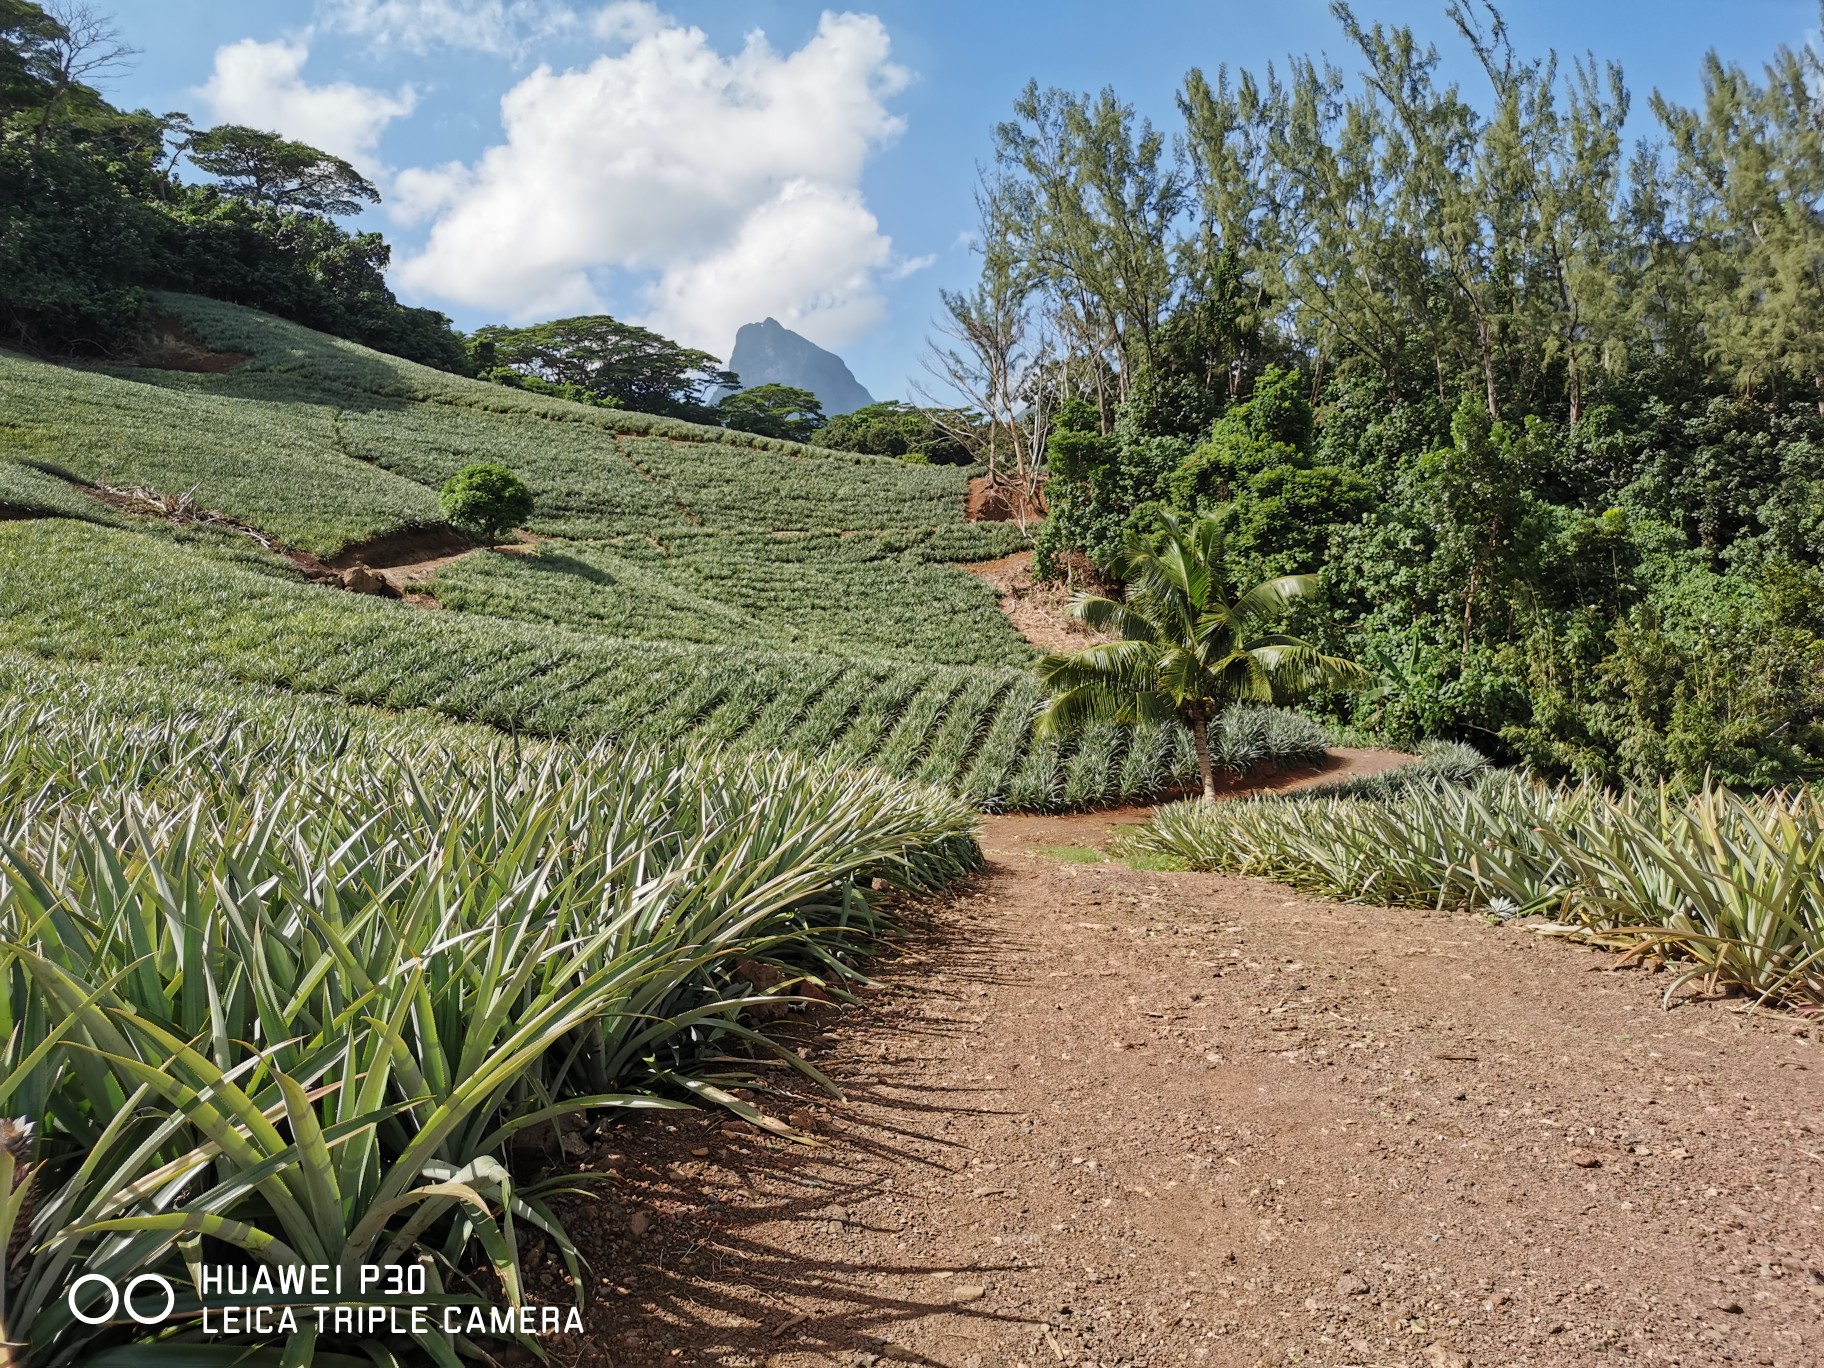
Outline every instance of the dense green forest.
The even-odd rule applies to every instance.
[[[270,132],[233,125],[199,130],[182,112],[122,111],[98,89],[133,54],[101,11],[84,10],[68,23],[30,0],[0,0],[0,342],[45,353],[120,359],[140,355],[157,332],[147,293],[166,288],[242,304],[424,364],[586,404],[627,409],[784,438],[803,438],[823,427],[821,410],[805,392],[776,386],[712,397],[739,384],[715,357],[621,320],[598,314],[519,327],[489,325],[466,337],[440,312],[401,305],[385,282],[392,249],[378,232],[351,232],[340,223],[380,200],[378,189],[345,160]],[[207,179],[186,180],[177,173],[183,165]]]
[[[240,303],[446,370],[468,369],[468,350],[444,314],[400,305],[385,281],[391,250],[378,233],[351,233],[333,221],[379,199],[374,187],[345,161],[273,134],[232,125],[199,131],[184,114],[118,110],[98,93],[95,85],[130,54],[110,24],[95,18],[74,30],[28,0],[0,0],[0,339],[49,351],[117,355],[135,349],[143,339],[146,289],[176,288]],[[193,184],[176,175],[185,160],[213,179]]]
[[[1824,115],[1818,54],[1782,48],[1758,74],[1709,59],[1694,109],[1654,95],[1640,115],[1617,65],[1520,56],[1495,9],[1458,0],[1447,10],[1480,77],[1471,88],[1445,81],[1441,55],[1405,29],[1366,24],[1334,4],[1353,70],[1302,57],[1262,73],[1192,70],[1178,92],[1179,127],[1154,128],[1110,89],[1088,96],[1030,86],[1000,128],[982,184],[982,278],[970,292],[948,296],[941,362],[996,424],[996,478],[1046,485],[1050,514],[1038,537],[1046,573],[1080,578],[1107,570],[1127,528],[1151,524],[1158,508],[1223,509],[1243,576],[1324,569],[1324,593],[1299,609],[1297,631],[1377,672],[1373,688],[1329,704],[1363,730],[1397,742],[1447,736],[1549,771],[1631,779],[1785,781],[1811,774],[1824,753],[1824,287]]]

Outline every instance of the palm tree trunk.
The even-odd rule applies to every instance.
[[[1214,800],[1216,796],[1215,780],[1207,733],[1207,720],[1201,708],[1195,708],[1190,711],[1190,720],[1203,790],[1203,797],[1207,800]]]

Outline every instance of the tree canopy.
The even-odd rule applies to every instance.
[[[724,396],[717,405],[717,414],[724,427],[794,441],[808,441],[826,424],[820,400],[807,389],[775,383],[767,383]]]
[[[883,401],[833,418],[809,440],[815,445],[867,454],[893,456],[920,463],[944,465],[969,465],[974,459],[971,442],[960,439],[957,434],[978,435],[982,424],[979,415],[959,409],[932,410],[897,401]]]
[[[528,519],[534,510],[534,499],[528,487],[515,473],[500,464],[482,463],[465,467],[445,483],[440,493],[440,509],[451,524],[492,545],[516,525]]]
[[[977,456],[1003,477],[1043,486],[1048,515],[1036,538],[1042,573],[1118,575],[1129,537],[1167,513],[1217,518],[1237,572],[1261,579],[1327,567],[1320,591],[1290,606],[1293,627],[1325,653],[1374,663],[1381,687],[1318,702],[1398,745],[1444,736],[1557,773],[1695,784],[1706,772],[1746,782],[1788,782],[1824,773],[1824,145],[1819,133],[1820,47],[1783,47],[1757,68],[1707,58],[1693,104],[1654,91],[1642,102],[1654,126],[1632,143],[1625,130],[1636,101],[1616,63],[1518,52],[1499,9],[1480,0],[1445,0],[1443,17],[1473,76],[1449,80],[1441,52],[1406,27],[1366,22],[1339,0],[1330,6],[1347,58],[1296,57],[1260,72],[1192,68],[1177,91],[1176,127],[1152,126],[1119,93],[1026,88],[995,135],[995,156],[980,178],[979,282],[947,296],[931,364],[943,389],[983,415]]]
[[[490,325],[477,330],[470,345],[479,373],[511,384],[516,376],[571,389],[579,396],[636,410],[714,423],[713,408],[705,401],[709,391],[737,386],[739,377],[720,368],[718,357],[683,346],[651,330],[603,315],[585,315],[520,327]]]
[[[0,116],[23,109],[35,108],[49,100],[55,63],[53,46],[65,33],[64,27],[37,5],[23,0],[0,0]]]
[[[188,144],[188,158],[198,168],[220,179],[225,189],[251,201],[276,207],[339,216],[358,214],[365,204],[379,203],[380,196],[374,186],[345,161],[300,142],[241,125],[223,125],[196,135]]]
[[[97,87],[132,55],[105,12],[78,0],[48,10],[28,0],[0,0],[0,331],[16,344],[101,355],[132,354],[144,332],[143,291],[152,287],[221,297],[448,370],[467,370],[468,354],[446,316],[400,305],[385,280],[391,250],[378,233],[352,234],[331,220],[377,200],[373,186],[339,158],[271,133],[236,126],[198,131],[182,112],[121,111]],[[187,151],[192,165],[218,178],[205,184],[181,179],[175,171]]]

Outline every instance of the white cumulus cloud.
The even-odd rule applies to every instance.
[[[394,186],[394,210],[431,223],[423,249],[400,266],[399,281],[414,294],[518,319],[604,306],[605,298],[644,298],[647,324],[721,356],[739,325],[770,314],[829,345],[848,341],[878,321],[883,308],[876,282],[896,265],[890,241],[863,200],[859,181],[868,155],[902,128],[887,104],[909,78],[892,60],[885,26],[874,16],[824,13],[813,35],[796,51],[779,52],[757,31],[734,53],[717,52],[701,29],[680,24],[644,0],[624,0],[597,13],[593,31],[609,50],[577,70],[534,69],[501,100],[503,139],[474,162],[403,172]]]
[[[409,86],[391,94],[344,81],[312,86],[301,75],[310,50],[305,42],[242,40],[217,49],[210,79],[198,90],[214,122],[241,124],[275,132],[342,157],[371,174],[378,168],[377,143],[388,122],[412,112],[417,99]]]
[[[795,179],[781,188],[777,196],[749,212],[726,244],[701,256],[668,266],[650,292],[653,319],[673,335],[695,339],[709,351],[729,347],[738,326],[772,315],[788,327],[841,341],[858,336],[884,320],[884,305],[874,285],[876,274],[890,265],[890,243],[857,192]]]

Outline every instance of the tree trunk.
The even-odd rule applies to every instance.
[[[1204,799],[1213,801],[1216,797],[1215,780],[1207,733],[1207,721],[1202,709],[1191,710],[1190,718]]]
[[[1489,322],[1478,306],[1477,313],[1478,338],[1485,386],[1485,399],[1488,415],[1492,421],[1500,421],[1500,413],[1495,381],[1492,330]]]

